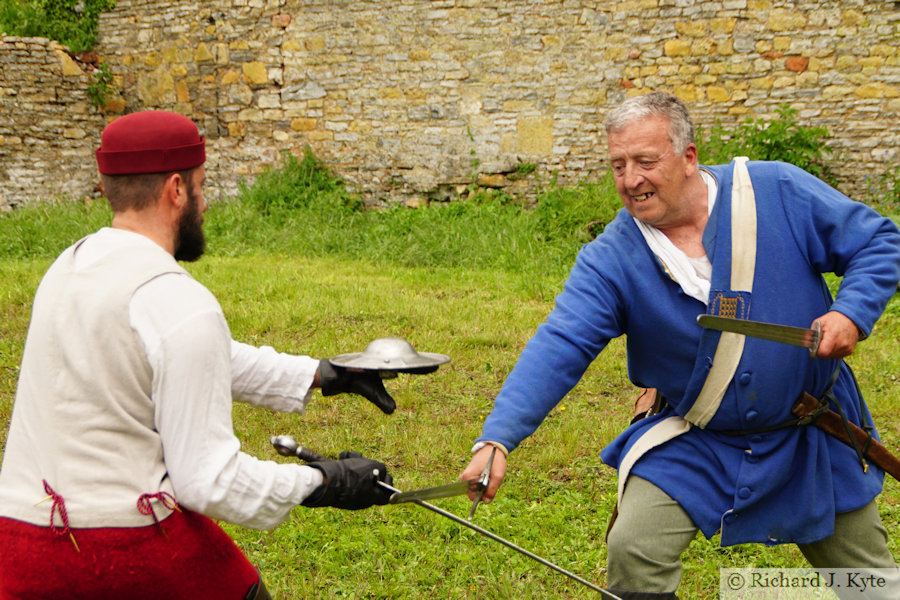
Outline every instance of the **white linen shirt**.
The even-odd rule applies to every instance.
[[[240,451],[240,442],[234,434],[232,423],[232,398],[281,411],[302,413],[308,403],[318,362],[314,358],[277,353],[272,347],[259,348],[233,341],[220,305],[205,287],[187,275],[169,272],[146,283],[134,293],[129,309],[131,324],[143,342],[152,371],[152,397],[155,407],[155,422],[163,447],[164,460],[178,502],[186,508],[229,522],[256,529],[271,528],[287,519],[292,508],[304,500],[322,481],[321,471],[306,466],[261,460]],[[152,244],[152,240],[124,230],[105,228],[87,240],[75,257],[77,261],[90,261],[134,243],[135,235]],[[222,348],[230,348],[230,361]]]

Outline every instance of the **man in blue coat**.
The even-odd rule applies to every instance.
[[[683,103],[670,94],[653,93],[629,99],[609,113],[606,124],[611,167],[624,208],[601,235],[582,249],[551,314],[528,343],[497,398],[463,477],[478,476],[494,446],[499,448],[484,499],[492,499],[506,472],[506,455],[536,430],[551,409],[575,386],[591,362],[612,338],[626,334],[629,377],[636,386],[657,389],[665,402],[660,411],[631,425],[601,452],[604,462],[619,470],[618,514],[608,535],[608,588],[628,599],[674,598],[681,576],[680,557],[699,529],[707,538],[719,532],[723,546],[751,542],[796,544],[814,567],[896,568],[874,500],[882,488],[883,470],[862,462],[854,449],[814,426],[797,425],[790,409],[804,392],[827,402],[860,428],[873,425],[850,368],[842,361],[873,328],[900,280],[900,233],[892,222],[800,169],[785,163],[736,161],[729,165],[699,166],[691,119]],[[801,327],[821,326],[822,338],[814,359],[805,349],[698,327],[696,317],[705,313]],[[821,275],[830,272],[843,277],[838,295],[833,299]]]

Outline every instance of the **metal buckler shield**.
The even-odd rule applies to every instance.
[[[363,352],[342,354],[328,359],[333,366],[346,368],[377,371],[381,373],[383,378],[394,376],[398,373],[423,374],[434,372],[441,365],[450,361],[450,357],[442,354],[423,352],[417,352],[410,343],[400,337],[387,337],[377,339],[371,342]]]

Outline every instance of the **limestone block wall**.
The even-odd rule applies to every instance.
[[[90,193],[98,181],[92,153],[105,119],[89,102],[86,90],[90,82],[88,71],[68,54],[65,48],[57,43],[43,38],[1,37],[0,42],[0,154],[0,209],[29,200],[65,195],[80,197]]]
[[[606,150],[602,122],[607,110],[629,95],[655,90],[671,91],[687,101],[698,124],[735,126],[746,117],[775,116],[775,109],[786,102],[797,109],[802,124],[829,128],[841,190],[860,196],[868,178],[898,161],[900,97],[900,7],[896,1],[826,0],[536,0],[239,0],[179,1],[119,0],[116,9],[102,16],[97,54],[110,64],[128,111],[155,108],[173,109],[195,118],[208,140],[210,195],[233,192],[240,177],[250,177],[276,162],[284,149],[298,154],[306,144],[373,203],[458,198],[472,182],[527,195],[535,179],[511,176],[520,164],[537,165],[538,177],[556,174],[563,183],[603,173]]]

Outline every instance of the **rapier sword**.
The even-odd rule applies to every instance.
[[[573,573],[497,535],[492,532],[469,521],[422,500],[411,500],[411,502],[447,518],[474,531],[506,546],[574,580],[591,589],[600,593],[605,600],[622,600],[622,598],[605,589],[601,588]],[[328,459],[324,456],[301,446],[289,435],[279,435],[271,438],[271,443],[280,455],[296,457],[307,462]],[[374,474],[376,483],[396,496],[403,493],[398,489],[377,479],[377,470]]]

